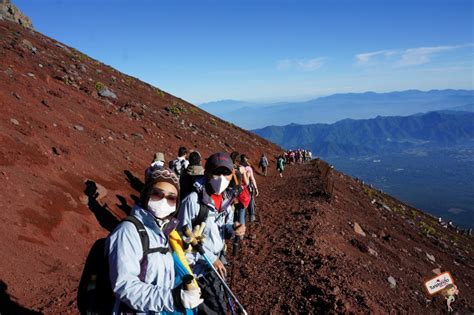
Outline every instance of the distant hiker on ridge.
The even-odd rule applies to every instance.
[[[145,174],[145,183],[154,171],[160,169],[162,169],[164,166],[165,161],[164,154],[161,152],[156,152],[150,166],[146,169]]]
[[[259,166],[261,169],[265,177],[267,174],[267,168],[269,164],[268,160],[265,154],[262,154],[261,158],[260,159]]]
[[[204,169],[201,164],[201,156],[198,151],[194,151],[189,154],[189,165],[183,173],[180,178],[180,188],[181,188],[180,192],[181,200],[182,200],[193,191],[193,187],[196,181],[204,177]]]
[[[285,162],[284,159],[282,155],[280,155],[277,160],[277,171],[279,172],[279,176],[282,177],[284,176],[282,174],[284,170],[284,166]]]
[[[178,178],[182,175],[187,168],[189,164],[189,162],[186,158],[187,150],[184,146],[181,146],[178,150],[178,157],[175,159],[169,162],[169,168],[174,171]]]

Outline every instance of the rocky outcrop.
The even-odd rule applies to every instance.
[[[13,4],[12,4],[10,0],[0,0],[0,20],[4,19],[12,21],[30,29],[33,29],[33,25],[31,19],[25,15]]]

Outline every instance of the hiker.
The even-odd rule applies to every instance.
[[[164,155],[162,152],[156,152],[150,165],[145,171],[145,183],[147,180],[155,170],[160,169],[164,167],[165,160]]]
[[[249,185],[248,185],[250,192],[250,197],[251,195],[249,206],[247,207],[251,223],[255,221],[255,199],[259,194],[259,193],[256,180],[253,173],[253,169],[249,163],[248,161],[248,157],[244,154],[243,153],[240,157],[240,165],[245,167],[247,173],[249,178]]]
[[[202,246],[206,255],[212,264],[222,277],[226,276],[226,272],[224,255],[225,239],[231,239],[234,235],[241,236],[245,234],[245,226],[238,223],[233,223],[233,210],[231,205],[234,196],[226,190],[232,177],[233,165],[230,156],[226,153],[215,153],[206,160],[205,167],[205,177],[194,185],[195,190],[182,200],[178,217],[179,221],[178,231],[183,231],[186,226],[195,231],[197,226],[204,225]],[[187,257],[193,272],[197,276],[202,292],[204,303],[199,306],[198,311],[206,314],[226,314],[226,303],[224,290],[219,279],[201,255],[192,251]]]
[[[141,224],[140,230],[137,224],[125,219],[109,236],[106,242],[106,249],[108,257],[110,281],[115,297],[113,314],[142,312],[149,313],[171,314],[180,310],[180,304],[186,308],[194,308],[202,303],[199,286],[189,291],[174,285],[178,271],[175,271],[175,262],[170,251],[170,236],[174,229],[177,221],[172,217],[176,214],[179,197],[179,181],[176,175],[169,169],[160,169],[154,171],[146,182],[141,194],[140,200],[132,209],[131,216]],[[148,253],[142,251],[145,242],[141,243],[144,231],[149,247]],[[184,260],[183,267],[188,264]]]
[[[189,164],[189,162],[186,158],[187,150],[184,146],[180,146],[178,150],[178,157],[175,159],[169,162],[169,168],[174,171],[178,178],[182,175],[187,168]]]
[[[180,199],[183,199],[193,191],[193,184],[204,176],[204,169],[201,164],[201,156],[198,151],[194,151],[189,154],[189,165],[181,176],[180,179]]]
[[[269,164],[268,160],[265,154],[262,154],[261,158],[260,159],[259,166],[261,169],[265,177],[267,174],[267,168]]]
[[[284,170],[284,163],[285,165],[284,159],[282,155],[280,155],[277,160],[277,171],[279,172],[279,176],[282,177],[284,176],[282,174]]]
[[[295,164],[296,160],[295,159],[295,153],[294,151],[290,151],[289,156],[289,164]]]
[[[238,191],[238,195],[235,199],[234,206],[235,212],[234,216],[234,220],[244,225],[246,221],[245,212],[250,202],[250,192],[248,188],[249,183],[249,179],[248,174],[244,166],[240,165],[238,159],[240,155],[238,151],[234,151],[230,154],[233,164],[233,175],[229,187],[237,191]]]

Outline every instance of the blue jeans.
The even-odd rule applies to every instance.
[[[253,193],[251,193],[251,197],[249,205],[247,209],[248,209],[249,216],[251,219],[254,215],[255,206],[254,199],[255,198]]]

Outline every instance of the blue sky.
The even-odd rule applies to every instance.
[[[304,100],[319,96],[342,92],[383,91],[414,89],[473,88],[474,73],[473,1],[469,0],[319,0],[309,1],[285,0],[220,0],[210,1],[188,0],[150,1],[128,0],[12,0],[18,7],[31,17],[36,29],[130,75],[137,77],[177,96],[196,104],[203,102],[224,99],[260,101]]]

